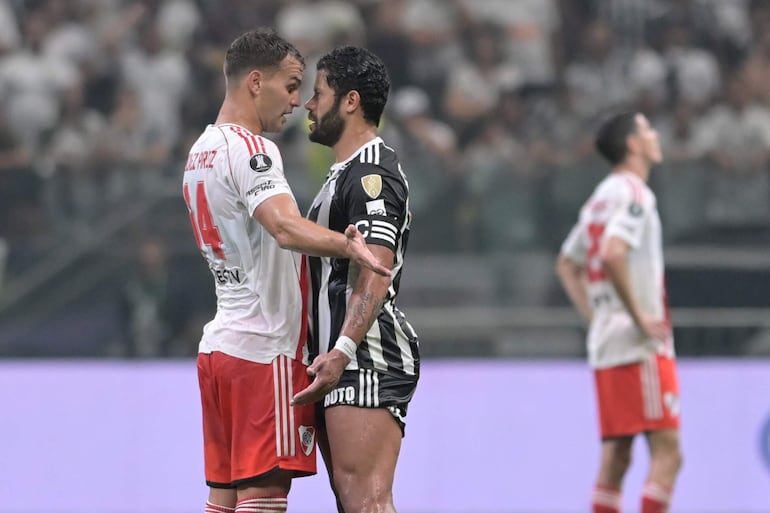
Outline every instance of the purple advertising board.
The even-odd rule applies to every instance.
[[[142,362],[7,361],[0,364],[0,513],[196,513],[202,511],[207,492],[202,475],[200,412],[194,361]],[[575,513],[588,511],[599,451],[591,373],[580,361],[425,361],[420,385],[410,409],[395,486],[396,506],[401,513]],[[674,496],[671,513],[770,513],[770,361],[740,360],[680,360],[683,417],[682,434],[685,462]],[[321,513],[335,510],[322,465],[317,476],[296,480],[289,499],[289,511],[296,513]],[[647,461],[644,443],[640,438],[634,447],[634,461],[624,489],[624,512],[637,512]]]

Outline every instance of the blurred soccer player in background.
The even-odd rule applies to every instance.
[[[304,258],[291,250],[347,258],[389,276],[389,269],[380,266],[353,225],[344,234],[327,230],[301,216],[285,177],[281,156],[275,144],[260,134],[281,131],[288,113],[301,104],[299,89],[305,65],[297,49],[268,29],[258,29],[239,36],[227,50],[224,66],[227,92],[215,123],[208,126],[191,148],[184,172],[183,191],[196,241],[214,276],[217,298],[217,315],[204,328],[198,354],[198,372],[202,403],[205,475],[210,491],[205,511],[209,513],[245,512],[258,513],[285,512],[292,478],[316,473],[314,407],[289,405],[293,394],[307,386],[307,270]]]
[[[649,448],[651,461],[641,505],[641,513],[663,513],[667,511],[676,477],[682,464],[679,430],[679,394],[672,333],[665,290],[661,227],[654,194],[647,185],[651,167],[663,161],[658,135],[643,114],[630,112],[614,116],[600,127],[596,140],[597,149],[612,165],[612,171],[597,187],[581,210],[578,221],[563,244],[557,265],[557,273],[568,296],[581,315],[590,322],[587,343],[589,362],[594,369],[602,443],[601,465],[592,500],[594,513],[619,513],[623,479],[630,466],[633,436],[644,432]]]
[[[383,62],[366,49],[344,46],[322,57],[318,63],[313,96],[306,104],[311,122],[309,140],[333,148],[336,162],[310,208],[309,219],[341,233],[351,222],[362,231],[369,247],[383,265],[392,269],[392,279],[350,266],[347,260],[335,258],[310,258],[313,295],[311,337],[319,353],[308,370],[314,377],[313,385],[295,396],[296,405],[322,399],[323,414],[318,425],[325,425],[318,440],[340,507],[345,513],[394,512],[392,488],[408,405],[416,388],[419,374],[418,336],[395,305],[411,221],[408,184],[395,152],[378,136],[378,125],[388,97],[390,81]]]

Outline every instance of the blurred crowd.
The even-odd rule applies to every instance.
[[[606,169],[593,156],[591,134],[599,116],[621,107],[642,109],[660,130],[668,162],[656,177],[661,187],[661,209],[668,220],[668,239],[696,237],[722,229],[764,229],[770,222],[770,0],[0,0],[0,262],[9,251],[47,237],[66,237],[84,230],[116,205],[138,201],[177,181],[187,149],[202,127],[214,120],[223,94],[221,64],[227,44],[238,34],[257,25],[273,25],[305,55],[308,71],[302,99],[309,98],[315,61],[327,50],[344,43],[366,45],[381,56],[390,69],[393,86],[382,135],[398,150],[411,184],[417,250],[481,252],[521,247],[549,247],[562,238],[585,194]],[[304,207],[325,175],[332,157],[325,148],[306,143],[306,111],[297,109],[284,132],[274,136],[283,148],[287,173]]]

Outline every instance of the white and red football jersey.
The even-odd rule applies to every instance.
[[[588,283],[588,293],[593,312],[587,343],[589,362],[596,369],[640,361],[657,352],[673,357],[673,340],[659,341],[647,338],[636,326],[603,270],[599,252],[603,239],[613,236],[621,238],[630,246],[628,265],[631,290],[641,310],[656,317],[670,319],[665,293],[661,225],[654,194],[643,180],[631,172],[610,173],[596,188],[581,210],[578,221],[561,247],[561,252],[574,261],[584,264]]]
[[[293,195],[284,175],[282,159],[277,146],[271,141],[235,124],[208,125],[191,149],[184,173],[183,190],[197,244],[214,277],[216,287],[217,309],[215,318],[205,325],[198,352],[205,353],[220,351],[229,355],[260,363],[270,363],[277,355],[306,360],[306,290],[302,285],[306,280],[302,255],[281,248],[275,239],[251,216],[256,208],[267,199],[280,194]]]

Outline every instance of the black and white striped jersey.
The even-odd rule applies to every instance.
[[[385,246],[394,252],[395,263],[387,299],[378,317],[359,346],[356,357],[348,366],[347,370],[372,369],[392,375],[419,376],[419,356],[417,335],[402,313],[395,306],[409,233],[411,217],[408,196],[408,184],[394,150],[385,145],[381,138],[377,137],[360,148],[347,161],[335,164],[309,210],[309,219],[334,231],[343,232],[350,223],[356,225],[368,244]],[[312,292],[311,348],[314,354],[327,352],[337,340],[345,318],[347,304],[356,278],[346,259],[310,257]]]

